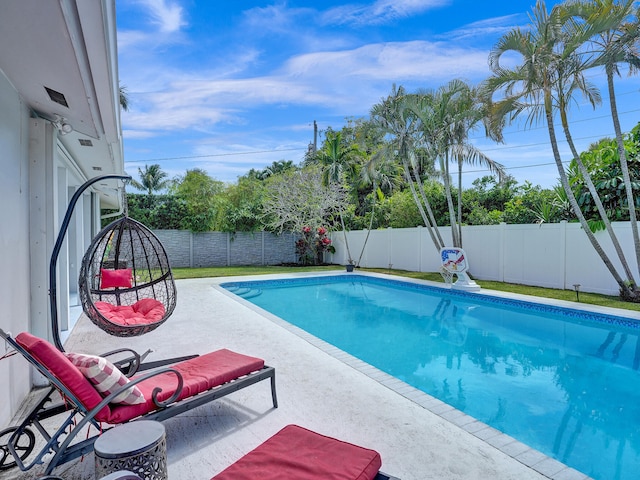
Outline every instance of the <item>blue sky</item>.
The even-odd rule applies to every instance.
[[[233,182],[252,168],[261,169],[280,159],[300,163],[313,137],[314,119],[321,133],[325,128],[341,129],[347,117],[367,117],[372,106],[390,93],[393,83],[412,91],[422,88],[438,88],[456,77],[475,85],[488,76],[487,53],[502,35],[517,26],[526,26],[533,1],[481,2],[474,0],[395,0],[258,2],[245,0],[117,0],[119,79],[129,94],[130,110],[122,113],[126,172],[136,177],[140,166],[157,163],[172,177],[185,174],[186,169],[201,168],[220,181]],[[503,163],[520,184],[527,180],[547,188],[557,183],[557,173],[549,145],[546,127],[542,124],[529,130],[518,124],[506,129],[504,145],[485,140],[480,130],[471,135],[473,142],[494,160]],[[607,101],[595,111],[588,105],[579,103],[571,112],[574,137],[580,151],[603,136],[613,136]],[[640,95],[638,78],[624,76],[616,83],[622,127],[626,132],[640,120]],[[488,172],[469,166],[464,176],[465,186]],[[603,73],[594,71],[589,78],[606,93]]]

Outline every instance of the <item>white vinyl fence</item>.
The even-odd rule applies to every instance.
[[[617,295],[620,291],[617,284],[588,240],[580,224],[562,222],[557,224],[469,226],[463,227],[463,247],[467,254],[470,272],[474,278],[545,287],[574,290],[574,285],[579,284],[580,291]],[[360,262],[362,267],[405,269],[410,271],[433,272],[440,270],[440,258],[426,227],[402,229],[388,229],[371,231]],[[639,281],[631,230],[629,222],[616,222],[614,229],[637,281]],[[347,235],[349,248],[354,262],[359,258],[367,235],[367,231],[349,231]],[[337,253],[326,258],[329,262],[346,264],[348,257],[342,232],[334,232],[331,237]],[[596,236],[614,264],[619,267],[620,263],[607,233],[601,230]],[[441,227],[440,231],[448,247],[452,245],[449,227]]]

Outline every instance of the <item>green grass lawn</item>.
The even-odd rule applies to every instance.
[[[321,271],[344,271],[344,266],[331,265],[329,266],[291,267],[281,266],[213,267],[203,268],[173,268],[175,279],[218,277],[302,272]],[[561,300],[576,302],[576,292],[572,290],[561,290],[491,281],[475,280],[483,288],[494,290]],[[579,297],[580,303],[631,310],[640,311],[640,304],[625,302],[621,301],[618,297],[584,292],[580,292]],[[444,281],[438,272],[431,273],[384,269],[363,269],[362,271],[376,272],[438,282]]]

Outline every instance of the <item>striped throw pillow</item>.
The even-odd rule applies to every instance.
[[[72,353],[67,352],[65,355],[95,387],[98,392],[105,397],[129,383],[129,379],[109,361],[101,357],[92,355]],[[145,399],[141,391],[135,385],[121,393],[114,398],[111,403],[130,405],[144,403]]]

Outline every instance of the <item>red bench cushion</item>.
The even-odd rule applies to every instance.
[[[381,467],[381,456],[375,451],[319,434],[295,425],[288,425],[265,442],[217,475],[212,480],[336,480],[373,480]]]
[[[176,370],[183,376],[183,388],[178,400],[193,396],[258,370],[264,367],[264,360],[241,354],[226,349],[222,349],[166,367]],[[145,403],[136,405],[111,405],[111,415],[107,421],[113,424],[122,423],[157,409],[152,398],[153,388],[160,387],[163,391],[157,396],[160,401],[168,399],[173,393],[177,385],[177,379],[175,374],[167,372],[150,378],[137,384],[145,399]]]
[[[121,325],[146,325],[160,321],[164,316],[166,311],[164,305],[159,301],[152,298],[146,298],[138,301],[132,305],[113,305],[109,303],[100,301],[96,302],[95,306],[100,313],[103,316],[113,323]]]

